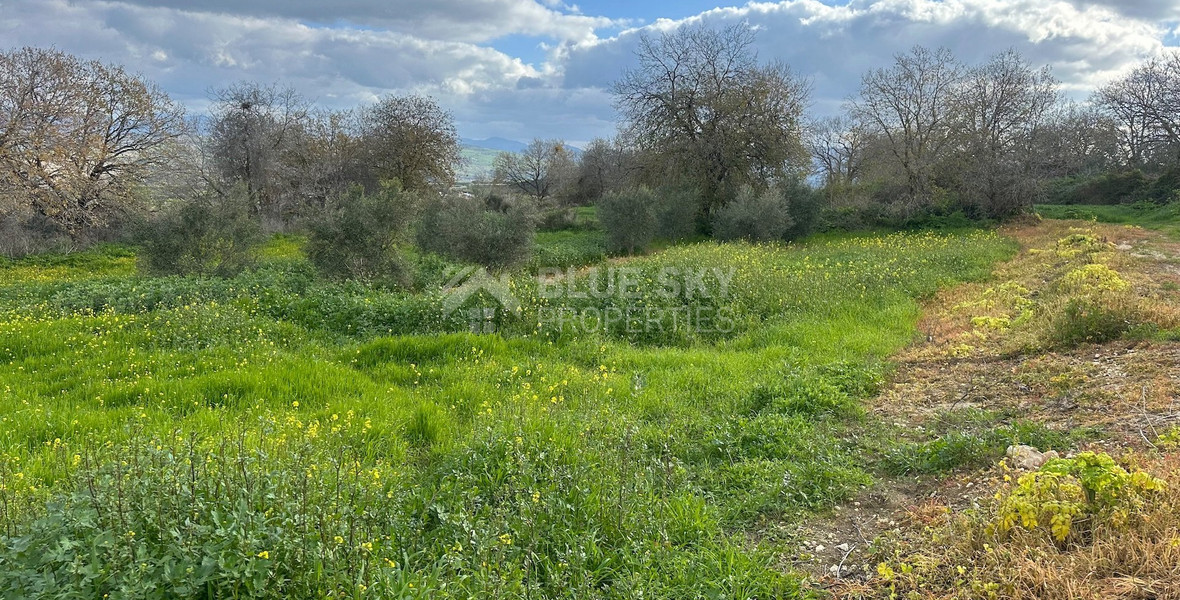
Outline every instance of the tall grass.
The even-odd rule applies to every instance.
[[[323,283],[290,257],[232,279],[143,278],[117,253],[79,272],[28,260],[0,268],[0,565],[0,596],[35,595],[48,587],[82,597],[166,597],[180,589],[192,597],[607,597],[790,597],[798,593],[798,578],[777,568],[775,546],[751,541],[742,534],[765,519],[786,519],[831,506],[869,482],[864,462],[840,436],[840,429],[859,418],[858,402],[878,382],[883,358],[912,339],[919,299],[948,283],[983,276],[1012,246],[992,233],[847,238],[794,247],[704,244],[679,247],[628,263],[648,274],[667,266],[735,269],[729,295],[711,298],[655,298],[651,281],[641,281],[638,301],[676,307],[729,307],[738,325],[727,334],[647,333],[535,325],[546,302],[577,308],[621,304],[623,298],[542,299],[516,279],[522,310],[497,316],[500,334],[470,335],[462,318],[442,316],[437,293],[388,293],[358,285]]]

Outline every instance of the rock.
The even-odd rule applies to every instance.
[[[826,548],[824,545],[820,544],[815,547],[815,552],[820,553],[818,552],[823,552]]]
[[[1051,451],[1043,453],[1033,447],[1025,445],[1015,445],[1007,447],[1006,455],[1010,460],[1010,465],[1018,469],[1027,470],[1037,470],[1048,461],[1060,457],[1056,451]]]
[[[836,549],[841,551],[843,552],[847,552],[851,549],[850,548],[849,544],[845,543],[842,543],[835,546]]]

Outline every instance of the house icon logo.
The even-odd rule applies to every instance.
[[[520,301],[511,293],[510,277],[506,274],[494,277],[484,267],[463,267],[448,271],[448,279],[442,287],[444,315],[449,316],[459,310],[473,297],[482,291],[495,300],[501,308],[514,312],[520,308]],[[490,333],[495,330],[494,321],[497,307],[478,307],[466,311],[473,333]]]

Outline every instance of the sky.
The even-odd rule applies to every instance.
[[[383,94],[427,94],[452,113],[461,136],[469,138],[561,138],[576,144],[616,132],[616,116],[609,87],[634,61],[633,50],[641,34],[668,31],[687,23],[719,27],[744,22],[758,31],[756,48],[761,60],[783,60],[812,83],[812,114],[836,114],[866,70],[889,65],[893,55],[917,45],[949,47],[963,62],[977,62],[1011,47],[1020,51],[1035,65],[1049,64],[1067,94],[1078,99],[1148,57],[1180,48],[1180,0],[791,0],[724,5],[715,0],[599,0],[572,4],[553,0],[0,0],[0,47],[52,46],[88,58],[121,64],[151,80],[195,113],[206,109],[210,90],[244,80],[291,86],[318,105],[345,109],[377,101]]]

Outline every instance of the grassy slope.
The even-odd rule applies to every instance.
[[[467,181],[486,180],[493,170],[494,160],[501,152],[493,149],[470,146],[462,146],[461,151],[461,156],[464,163],[457,174],[458,181]]]
[[[536,331],[517,323],[504,334],[379,337],[349,320],[388,298],[384,291],[300,287],[301,302],[279,297],[286,284],[242,278],[198,294],[201,283],[183,279],[139,281],[126,250],[7,264],[0,272],[0,453],[0,531],[16,536],[0,554],[0,590],[33,586],[49,570],[60,569],[52,585],[97,594],[135,590],[147,583],[238,592],[246,580],[257,595],[355,595],[371,589],[393,597],[543,594],[548,597],[778,597],[795,594],[797,580],[774,569],[775,547],[751,544],[740,535],[759,521],[832,506],[869,480],[864,461],[839,433],[858,418],[856,399],[872,390],[884,358],[912,339],[920,298],[951,282],[982,277],[1012,246],[992,233],[851,238],[791,248],[704,244],[675,248],[631,263],[640,268],[713,266],[738,269],[728,303],[741,317],[736,333],[709,339]],[[55,555],[20,550],[61,539],[98,549],[98,561],[73,546]],[[35,523],[45,499],[73,490],[80,494]],[[286,265],[297,244],[279,239],[268,250],[269,259]],[[382,312],[397,330],[414,330],[417,320]],[[89,579],[70,570],[77,560],[104,574]],[[204,555],[221,562],[212,572],[193,562]],[[543,300],[526,296],[523,322]],[[155,303],[136,298],[140,288],[164,299]]]

